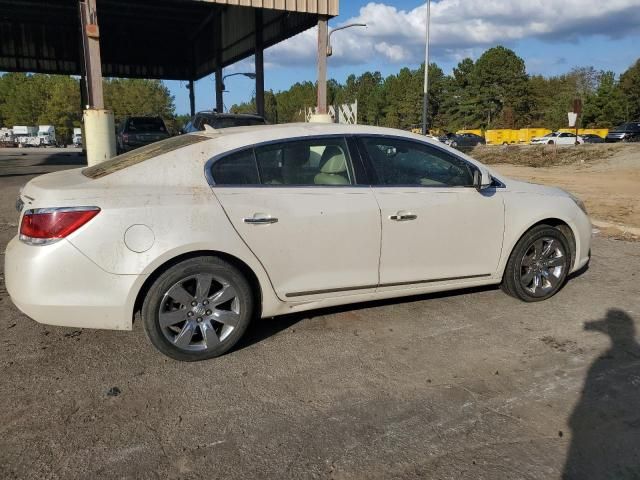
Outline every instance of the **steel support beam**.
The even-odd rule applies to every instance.
[[[222,42],[223,38],[222,31],[222,15],[220,11],[218,11],[215,16],[214,21],[214,33],[215,39],[214,44],[215,50],[215,85],[216,111],[219,113],[223,113],[224,109],[223,96],[223,81],[222,58],[222,53],[223,47]]]
[[[256,76],[255,80],[256,102],[256,108],[258,115],[265,116],[264,79],[264,64],[263,29],[263,15],[261,9],[256,9],[255,14],[255,66],[255,70]]]
[[[100,36],[97,17],[96,0],[80,0],[80,18],[82,30],[83,48],[88,91],[88,104],[91,108],[98,109],[104,109],[100,47]]]
[[[195,100],[194,81],[190,79],[187,87],[189,91],[190,113],[192,118],[195,114]]]
[[[327,113],[327,57],[328,35],[328,17],[320,15],[318,21],[318,51],[317,66],[318,70],[317,89],[317,114],[322,115]]]

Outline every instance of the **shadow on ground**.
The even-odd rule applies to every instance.
[[[622,310],[610,309],[604,319],[585,322],[584,329],[609,335],[611,346],[593,362],[588,372],[580,398],[569,420],[572,436],[563,475],[564,480],[593,479],[614,479],[619,480],[640,479],[640,346],[637,342],[633,319]]]

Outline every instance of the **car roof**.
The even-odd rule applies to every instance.
[[[230,137],[249,133],[254,137],[262,137],[285,138],[324,135],[336,135],[367,134],[401,136],[424,139],[424,136],[406,131],[390,128],[365,125],[354,125],[331,123],[311,123],[270,124],[262,125],[232,127],[221,129],[214,129],[197,132],[197,134],[208,136],[212,138]]]

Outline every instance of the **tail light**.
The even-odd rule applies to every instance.
[[[129,134],[125,133],[122,134],[122,139],[123,143],[127,143],[129,140]]]
[[[20,226],[20,240],[31,245],[45,245],[53,243],[67,236],[88,222],[97,215],[101,210],[97,207],[63,207],[61,208],[53,208],[35,209],[27,210],[23,216]]]

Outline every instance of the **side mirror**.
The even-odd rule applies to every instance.
[[[473,174],[473,185],[476,189],[479,192],[491,186],[492,182],[492,178],[488,171],[484,170],[476,169]]]

